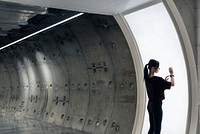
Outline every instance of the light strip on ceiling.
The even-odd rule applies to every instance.
[[[43,29],[33,33],[22,38],[13,42],[6,45],[0,48],[0,50],[4,49],[10,46],[20,42],[21,41],[22,41],[31,37],[45,31],[50,29],[54,27],[64,23],[78,17],[84,14],[85,13],[81,13],[77,14],[66,19],[52,25]]]

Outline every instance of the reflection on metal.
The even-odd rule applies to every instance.
[[[48,8],[37,6],[33,6],[25,5],[17,3],[13,3],[2,1],[0,1],[0,10],[4,11],[13,12],[25,13],[32,14],[44,14],[48,11],[46,9]]]
[[[26,36],[33,33],[50,26],[59,22],[74,15],[78,14],[78,12],[65,10],[35,6],[26,5],[20,4],[0,1],[0,47],[15,41]]]
[[[47,12],[47,8],[43,7],[35,6],[24,5],[16,3],[12,3],[8,2],[0,1],[0,32],[5,34],[0,34],[0,36],[6,36],[8,31],[12,30],[13,29],[19,29],[21,25],[26,25],[28,24],[28,20],[38,14],[46,14]]]
[[[0,112],[13,115],[18,119],[23,120],[25,116],[28,122],[32,119],[38,121],[42,124],[42,122],[50,123],[52,128],[59,128],[57,126],[73,129],[92,134],[131,134],[133,128],[136,112],[137,94],[135,69],[128,45],[121,30],[115,20],[112,16],[108,16],[84,14],[74,20],[49,30],[44,33],[36,35],[30,39],[18,43],[10,47],[4,49],[0,51],[0,84],[2,88],[0,88]],[[27,126],[31,132],[42,133],[47,130],[41,127],[35,127],[33,131]],[[97,26],[105,24],[105,21],[110,28],[99,27]],[[16,132],[11,125],[10,129],[9,132]],[[0,133],[4,131],[0,124]],[[22,125],[19,129],[25,133]],[[21,122],[16,120],[19,125],[20,127]],[[55,131],[47,131],[50,133],[55,133]],[[58,134],[60,129],[58,129]]]
[[[47,123],[34,120],[25,118],[16,118],[15,116],[11,115],[1,114],[0,117],[0,133],[4,134],[8,134],[12,133],[17,134],[29,134],[33,133],[38,134],[50,134],[48,133],[55,134],[88,134],[88,133],[70,129],[59,126],[57,126]]]
[[[24,17],[23,19],[19,20],[19,18],[16,19],[14,20],[14,19],[12,20],[12,19],[2,19],[2,18],[0,18],[0,24],[4,24],[4,25],[27,25],[28,23],[27,20]],[[16,23],[16,22],[18,22]],[[18,20],[17,20],[18,19]]]
[[[7,33],[2,31],[0,32],[0,36],[7,36]]]

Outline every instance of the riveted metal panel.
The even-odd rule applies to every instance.
[[[136,110],[136,97],[136,78],[135,71],[132,58],[130,52],[128,45],[120,29],[117,24],[113,18],[109,18],[105,16],[95,17],[95,16],[92,18],[94,25],[98,26],[97,30],[103,41],[111,57],[113,65],[114,70],[115,82],[114,81],[115,87],[115,95],[114,93],[115,99],[114,106],[112,116],[107,130],[106,133],[110,134],[119,133],[119,134],[123,133],[127,133],[127,134],[132,132],[132,127],[133,127]]]
[[[23,58],[24,66],[26,69],[28,76],[29,81],[29,85],[25,88],[27,88],[31,91],[28,92],[30,93],[28,97],[28,105],[26,109],[26,116],[29,117],[37,119],[35,118],[40,118],[42,108],[44,104],[45,97],[44,96],[44,91],[41,87],[40,78],[38,68],[36,63],[36,59],[35,54],[36,49],[34,45],[34,42],[30,43],[31,42],[25,42],[23,45],[22,50],[20,50],[24,57]]]
[[[51,70],[50,63],[47,57],[47,53],[46,55],[44,51],[45,44],[41,46],[37,39],[37,42],[34,43],[35,47],[35,51],[34,55],[36,59],[36,65],[38,69],[38,72],[40,80],[40,92],[43,94],[41,99],[45,100],[44,101],[43,105],[40,105],[41,110],[41,114],[40,118],[45,121],[48,120],[49,114],[51,110],[52,106],[52,97],[54,93],[53,92],[53,77],[52,75],[53,71]]]
[[[13,62],[14,58],[16,58],[16,55],[11,51],[8,53],[4,54],[4,56],[3,60],[5,64],[5,65],[8,70],[10,76],[10,80],[11,84],[9,88],[10,92],[9,94],[10,100],[6,107],[6,111],[9,113],[14,114],[18,109],[17,110],[18,106],[18,105],[20,101],[20,94],[19,79],[18,75],[17,70],[14,63]]]
[[[104,133],[107,127],[112,111],[114,99],[114,89],[111,85],[109,88],[109,83],[112,83],[113,79],[113,71],[112,66],[113,66],[107,51],[106,50],[98,34],[96,33],[95,28],[92,24],[88,19],[80,19],[82,20],[78,21],[71,25],[73,33],[75,34],[75,36],[79,42],[85,55],[90,79],[90,100],[88,112],[86,122],[83,130],[88,132],[100,134],[100,133]]]
[[[78,41],[74,37],[73,33],[71,32],[69,27],[65,26],[67,27],[62,27],[62,29],[66,29],[64,31],[60,30],[62,34],[57,33],[56,39],[60,41],[59,42],[58,44],[63,56],[64,56],[64,59],[67,64],[68,68],[68,72],[69,82],[66,88],[69,90],[69,106],[66,110],[63,116],[65,116],[64,121],[64,126],[76,129],[82,130],[83,128],[84,122],[85,124],[88,109],[89,99],[89,81],[87,68],[85,58],[83,54],[82,49],[79,45]]]
[[[21,116],[25,115],[25,110],[27,106],[28,102],[29,90],[27,89],[28,83],[29,85],[28,77],[25,67],[23,63],[23,55],[19,54],[22,52],[18,53],[17,48],[13,48],[12,53],[13,56],[14,54],[13,63],[16,68],[17,73],[19,80],[19,85],[18,87],[20,95],[19,96],[19,104],[17,105],[17,109],[15,115],[17,116]]]
[[[18,59],[19,57],[20,59],[15,60],[15,65],[17,66],[18,70],[19,79],[20,83],[21,96],[20,97],[20,103],[18,107],[19,107],[18,113],[14,114],[17,116],[25,116],[27,112],[29,101],[30,90],[29,81],[30,83],[29,79],[29,75],[27,71],[26,65],[27,61],[26,54],[27,56],[26,52],[27,52],[25,47],[19,47],[15,48],[18,55]]]
[[[1,94],[0,95],[0,108],[2,113],[5,113],[10,101],[11,86],[10,77],[9,73],[2,59],[3,59],[4,55],[4,54],[1,53],[0,56],[0,79],[1,77],[0,84],[1,85],[0,90]]]
[[[49,38],[49,35],[47,36],[44,35],[41,40],[40,39],[38,43],[41,44],[39,45],[47,43],[46,45],[42,45],[43,47],[43,51],[45,56],[42,60],[47,61],[51,70],[52,76],[52,84],[51,82],[49,86],[47,86],[48,92],[48,100],[47,105],[45,109],[46,111],[45,110],[44,120],[48,122],[57,124],[58,125],[62,125],[63,121],[63,116],[61,119],[62,114],[64,114],[66,110],[65,110],[68,104],[69,96],[69,90],[66,90],[66,89],[68,82],[67,68],[60,51],[57,46],[57,42],[54,40],[52,34],[50,37],[52,38]]]
[[[18,112],[14,115],[24,115],[42,121],[58,125],[91,133],[100,134],[106,133],[111,134],[117,133],[122,134],[127,134],[131,133],[134,122],[136,107],[136,84],[135,71],[131,55],[128,46],[124,37],[116,22],[112,16],[89,15],[85,15],[68,24],[63,25],[52,30],[22,42],[14,50],[10,49],[3,55],[4,59],[1,65],[0,61],[0,76],[6,76],[4,81],[8,81],[4,86],[11,89],[2,95],[4,100],[0,105],[7,105],[7,109],[14,105],[18,108],[13,112]],[[10,98],[13,98],[13,95],[19,95],[20,99],[16,102],[11,102]]]

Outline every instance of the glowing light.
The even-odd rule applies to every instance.
[[[71,20],[80,16],[84,14],[85,13],[80,13],[78,14],[77,14],[73,16],[59,22],[50,26],[38,31],[31,34],[20,39],[15,41],[0,48],[0,50],[4,49],[10,46],[20,42],[33,36],[45,31],[59,25]]]

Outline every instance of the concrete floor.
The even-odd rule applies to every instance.
[[[31,119],[23,118],[19,118],[19,119],[11,115],[8,115],[0,114],[0,134],[88,134],[90,133],[86,133],[75,130],[73,130],[59,126],[58,126],[51,124],[39,121],[38,121]]]

